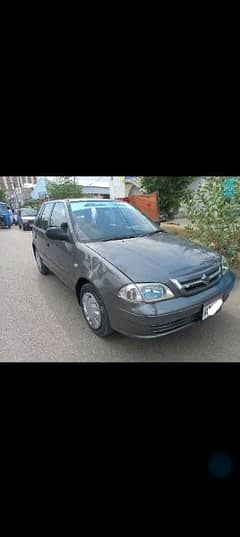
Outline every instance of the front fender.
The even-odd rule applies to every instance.
[[[75,288],[77,288],[78,282],[82,279],[86,280],[92,283],[101,295],[106,305],[112,301],[113,296],[116,296],[120,288],[132,282],[113,265],[91,249],[85,245],[81,244],[81,250],[78,250],[75,261],[77,265],[76,271]]]

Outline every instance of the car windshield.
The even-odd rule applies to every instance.
[[[93,202],[75,201],[70,204],[74,227],[79,240],[87,242],[92,241],[103,241],[118,240],[126,238],[132,238],[149,235],[160,231],[160,229],[139,211],[127,203],[123,202]]]
[[[37,211],[34,209],[23,209],[25,210],[21,210],[21,216],[35,216],[37,215]]]

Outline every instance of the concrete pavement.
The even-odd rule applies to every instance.
[[[215,362],[240,361],[240,284],[239,279],[234,291],[221,312],[215,317],[203,323],[174,334],[156,340],[146,341],[133,340],[116,334],[106,339],[97,338],[90,330],[86,324],[78,305],[75,295],[54,276],[42,276],[36,268],[31,249],[31,232],[22,232],[17,227],[10,230],[0,229],[0,361],[29,361],[110,362]]]

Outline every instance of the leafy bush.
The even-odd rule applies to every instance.
[[[240,177],[235,177],[235,184],[233,196],[230,199],[226,199],[224,192],[225,187],[224,178],[220,177],[208,177],[203,185],[199,187],[196,193],[186,199],[187,216],[191,224],[187,228],[190,234],[191,238],[199,240],[203,244],[216,250],[227,258],[231,264],[237,261],[240,251]]]

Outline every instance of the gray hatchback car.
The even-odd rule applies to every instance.
[[[235,278],[225,259],[218,254],[193,243],[164,232],[140,212],[125,202],[109,200],[79,199],[47,202],[43,204],[33,226],[33,252],[39,270],[43,275],[53,272],[75,292],[87,323],[97,336],[108,336],[114,331],[133,337],[146,338],[158,337],[180,330],[197,322],[205,320],[219,312],[234,286]]]

